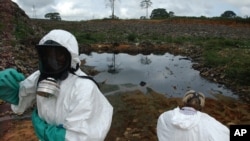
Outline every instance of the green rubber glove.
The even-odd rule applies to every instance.
[[[0,99],[1,99],[9,103],[13,104],[18,105],[19,99],[18,92],[19,94],[19,82],[23,81],[25,78],[23,74],[18,72],[14,69],[11,68],[0,71]]]
[[[64,141],[65,139],[66,129],[61,126],[57,126],[48,124],[43,120],[39,117],[37,109],[35,109],[32,114],[32,123],[35,130],[35,132],[38,137],[41,141]]]

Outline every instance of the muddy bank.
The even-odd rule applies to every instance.
[[[183,45],[172,43],[167,43],[157,44],[147,41],[148,42],[134,43],[129,43],[131,44],[125,43],[110,43],[102,44],[80,45],[80,53],[83,53],[88,54],[92,52],[96,52],[103,53],[101,52],[116,53],[114,54],[121,53],[126,53],[132,55],[141,54],[148,55],[152,53],[155,54],[163,54],[167,52],[174,55],[180,55],[185,56],[185,57],[193,62],[193,68],[199,71],[201,76],[206,79],[212,81],[216,83],[225,85],[227,88],[232,90],[239,98],[239,100],[246,102],[250,102],[250,86],[248,86],[238,85],[235,81],[235,80],[227,78],[226,74],[225,73],[226,66],[210,67],[205,65],[203,56],[202,56],[204,52],[204,48],[202,48],[196,45],[191,44],[187,44]],[[91,70],[86,70],[90,75],[94,75],[98,72]]]
[[[137,141],[157,141],[156,130],[156,125],[159,115],[165,111],[172,109],[180,104],[180,99],[176,98],[168,98],[155,92],[148,88],[148,93],[144,94],[139,91],[132,91],[106,96],[114,108],[114,113],[111,127],[109,132],[105,141],[126,141],[130,140]],[[221,95],[217,95],[218,99],[207,99],[204,111],[212,116],[224,124],[228,126],[231,124],[250,124],[250,105]],[[117,53],[122,52],[127,52],[131,54],[143,53],[145,54],[167,52],[178,55],[184,55],[191,58],[195,61],[199,62],[200,56],[202,50],[193,46],[178,46],[174,44],[155,45],[153,44],[147,51],[142,44],[118,44],[114,49],[112,44],[93,44],[88,47],[93,51],[100,52],[104,51]],[[17,119],[7,120],[0,122],[1,129],[0,132],[0,139],[3,140],[10,141],[14,140],[27,141],[37,140],[32,126],[30,117],[23,119]],[[15,62],[15,66],[27,75],[37,68],[37,61],[26,58],[36,57],[34,50],[30,50],[21,44],[19,48],[15,48]],[[1,113],[0,119],[13,115],[10,110]],[[89,73],[98,73],[91,69]],[[211,76],[210,74],[217,71],[210,72],[207,76]],[[219,77],[210,77],[219,80]],[[87,48],[84,48],[85,52]],[[204,69],[201,66],[200,69]],[[5,103],[1,104],[5,106]],[[29,61],[22,61],[27,60]]]
[[[177,98],[167,98],[162,95],[155,92],[148,88],[148,93],[145,95],[138,91],[129,92],[115,96],[110,96],[108,97],[111,102],[115,107],[115,111],[113,123],[117,124],[112,124],[111,129],[108,135],[106,140],[119,140],[124,141],[128,140],[139,141],[143,140],[148,141],[157,141],[156,134],[156,126],[157,120],[160,114],[165,111],[172,109],[177,106],[181,104],[181,99]],[[211,115],[220,121],[224,124],[228,126],[231,124],[250,124],[250,116],[248,112],[249,108],[250,108],[248,104],[243,104],[234,100],[230,98],[219,95],[217,95],[218,100],[212,99],[206,99],[206,105],[203,111]]]
[[[137,90],[106,96],[114,108],[114,112],[112,124],[109,132],[105,141],[126,141],[130,140],[137,141],[157,141],[156,130],[156,125],[159,115],[165,111],[172,109],[180,104],[180,98],[169,98],[155,92],[148,87],[148,92],[145,94]],[[114,53],[125,52],[131,54],[136,54],[141,53],[146,54],[168,52],[172,54],[186,56],[193,61],[200,62],[200,65],[197,69],[205,69],[201,64],[202,64],[200,56],[202,51],[201,49],[191,45],[184,46],[179,46],[175,44],[165,44],[157,45],[150,43],[143,43],[141,44],[117,44],[114,48],[114,44],[93,44],[88,46],[91,51],[100,52],[110,52]],[[250,124],[250,105],[222,95],[216,95],[216,99],[206,99],[206,105],[204,111],[212,116],[224,124],[228,126],[231,124]],[[22,140],[29,141],[36,140],[36,139],[29,115],[28,117],[23,119],[21,118],[14,119],[1,122],[0,139],[5,140]],[[15,48],[16,59],[15,62],[19,69],[26,74],[28,74],[33,71],[36,67],[37,62],[33,60],[25,61],[20,60],[27,60],[27,53],[35,57],[36,53],[32,50],[29,50],[20,44],[20,48]],[[205,77],[214,79],[224,81],[226,82],[225,79],[220,78],[220,75],[216,75],[212,78],[210,74],[216,74],[217,69],[213,71],[209,70],[203,72],[209,72]],[[11,116],[13,114],[6,106],[6,111],[1,113],[0,118]],[[95,70],[90,69],[88,74],[96,74]],[[152,45],[149,49],[144,49],[147,44]],[[87,47],[84,47],[83,51],[81,47],[81,53],[86,52]],[[2,102],[2,106],[6,104]],[[84,68],[84,61],[82,66]],[[19,139],[21,135],[23,138]],[[101,89],[103,88],[101,84]]]
[[[139,91],[135,91],[120,93],[113,95],[107,96],[108,100],[110,101],[114,108],[114,112],[112,124],[109,132],[105,141],[129,141],[127,140],[136,141],[157,141],[156,130],[156,126],[157,120],[160,114],[167,110],[173,109],[181,104],[181,98],[168,98],[162,95],[155,92],[148,87],[147,94],[143,94],[143,93]],[[250,105],[248,104],[242,103],[234,99],[220,95],[215,95],[216,99],[212,99],[210,98],[206,99],[205,107],[203,111],[209,114],[227,126],[234,124],[250,124],[250,117],[249,113],[250,109]],[[32,121],[28,118],[20,120],[13,120],[5,123],[5,126],[0,126],[6,128],[1,128],[2,132],[1,140],[12,141],[12,140],[29,141],[35,140],[35,136],[31,122]],[[20,140],[20,135],[22,137]]]
[[[0,70],[11,67],[16,68],[27,76],[36,70],[38,65],[36,52],[33,46],[38,43],[39,39],[50,29],[59,28],[65,29],[79,34],[77,31],[91,35],[95,33],[105,35],[106,38],[101,42],[90,44],[85,44],[80,41],[80,53],[87,53],[92,51],[99,52],[108,52],[117,53],[122,52],[132,54],[142,53],[144,54],[168,52],[172,54],[186,56],[197,63],[195,67],[206,78],[216,82],[226,84],[239,93],[249,94],[249,87],[234,87],[234,83],[226,79],[221,72],[223,72],[223,68],[208,68],[203,66],[201,56],[202,48],[189,44],[164,43],[160,42],[157,43],[145,40],[132,43],[128,42],[124,37],[129,34],[136,33],[138,37],[144,36],[151,37],[159,34],[175,38],[176,37],[201,37],[205,39],[208,37],[234,38],[249,38],[249,24],[239,24],[233,21],[228,22],[208,20],[194,20],[184,19],[168,21],[147,21],[139,20],[101,21],[73,22],[54,22],[43,20],[31,21],[19,7],[8,0],[2,0],[0,4],[3,17],[0,22],[5,27],[1,29],[0,36],[1,37],[0,44]],[[155,92],[148,88],[148,92],[145,94],[137,90],[106,96],[114,108],[114,114],[112,124],[109,132],[105,141],[126,141],[130,140],[137,141],[156,141],[156,124],[158,117],[162,112],[172,109],[180,104],[180,99],[176,98],[169,98]],[[206,99],[206,105],[204,111],[212,116],[226,125],[235,124],[250,124],[249,103],[245,103],[220,95],[216,95],[216,99]],[[0,100],[0,139],[6,141],[20,140],[27,141],[37,140],[34,133],[30,118],[30,109],[22,116],[15,115],[9,110],[9,105]],[[17,26],[17,20],[20,24],[28,26],[24,28]],[[118,40],[114,40],[117,34],[120,35]],[[43,29],[37,28],[36,26],[47,27]],[[247,100],[247,97],[242,96],[242,100]],[[89,74],[98,72],[90,70]],[[112,32],[112,29],[116,29],[117,33]],[[81,41],[80,35],[78,40]],[[28,37],[23,39],[22,37]]]

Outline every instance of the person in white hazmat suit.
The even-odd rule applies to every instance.
[[[0,86],[0,91],[3,90],[0,94],[0,98],[12,104],[11,107],[14,112],[20,114],[22,113],[36,101],[37,107],[32,114],[32,122],[37,136],[39,140],[46,141],[103,141],[105,138],[110,128],[113,114],[113,108],[106,98],[99,90],[97,85],[82,72],[79,67],[80,64],[78,48],[78,44],[74,36],[65,30],[56,29],[51,31],[41,39],[39,43],[36,47],[39,57],[39,69],[24,80],[24,76],[13,69],[7,69],[0,72],[1,81]]]
[[[159,141],[229,141],[230,134],[229,133],[229,129],[224,125],[212,117],[205,113],[201,112],[202,108],[204,107],[205,101],[205,97],[203,93],[199,92],[198,93],[190,89],[184,96],[182,101],[183,105],[172,110],[164,112],[159,116],[157,124],[157,136]]]

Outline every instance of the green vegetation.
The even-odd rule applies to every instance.
[[[20,13],[17,13],[15,16],[13,21],[15,26],[14,27],[13,34],[15,35],[16,39],[20,41],[23,40],[29,39],[30,37],[34,37],[36,30],[35,32],[35,27],[31,24],[27,22],[28,18],[26,17],[21,16]]]
[[[105,36],[104,34],[100,33],[76,33],[75,35],[79,43],[80,44],[84,44],[82,43],[89,44],[99,42],[104,42]]]
[[[242,85],[249,85],[250,83],[250,53],[250,41],[242,40],[236,40],[230,39],[232,40],[224,39],[210,39],[204,43],[204,47],[203,56],[205,65],[209,67],[224,67],[225,69],[225,75],[234,80],[238,83]]]
[[[201,57],[205,66],[209,68],[223,68],[224,72],[221,72],[228,78],[236,81],[240,85],[250,85],[250,40],[245,38],[229,38],[218,36],[202,36],[198,35],[194,36],[190,34],[185,34],[176,36],[172,36],[172,34],[165,34],[160,27],[158,31],[154,29],[158,26],[153,26],[149,29],[146,25],[151,20],[127,20],[125,23],[124,20],[99,20],[75,22],[41,20],[37,22],[41,27],[47,31],[58,27],[67,30],[75,34],[79,44],[88,44],[99,43],[128,42],[133,43],[147,41],[151,42],[155,44],[159,43],[180,45],[184,47],[188,45],[199,47],[202,51]],[[241,24],[249,24],[249,19],[230,19],[216,18],[212,19],[188,17],[173,17],[173,18],[162,20],[158,24],[165,26],[160,23],[171,23],[173,19],[178,22],[186,22],[190,20],[196,20],[199,22],[207,21],[214,22],[218,23],[223,22],[226,24],[240,23]],[[146,23],[139,23],[143,21]]]
[[[192,44],[200,47],[203,51],[202,55],[204,62],[205,66],[209,67],[210,68],[218,68],[222,67],[226,70],[225,71],[220,73],[225,73],[226,76],[231,79],[235,80],[237,84],[244,85],[250,85],[250,41],[245,39],[236,39],[214,38],[203,38],[187,37],[183,37],[173,38],[169,37],[164,40],[170,43],[174,43],[183,45],[188,44]]]
[[[130,42],[135,42],[137,37],[137,35],[133,33],[131,33],[127,36],[127,40]]]
[[[163,41],[167,41],[169,43],[174,43],[182,45],[189,44],[191,44],[202,47],[203,52],[202,56],[204,61],[205,66],[209,67],[210,68],[218,68],[223,67],[225,70],[225,72],[220,72],[225,74],[229,79],[235,80],[237,84],[244,85],[250,85],[250,41],[245,39],[236,39],[214,38],[207,38],[183,37],[174,38],[168,37]]]
[[[0,23],[0,31],[3,31],[4,27],[4,24],[2,23]]]
[[[225,11],[225,12],[221,14],[221,17],[228,18],[232,18],[236,17],[236,15],[233,11],[227,10],[229,11]]]
[[[60,13],[56,12],[52,12],[54,13],[49,13],[45,14],[45,16],[44,17],[49,19],[52,20],[59,20],[60,22],[61,18]]]
[[[151,14],[150,18],[153,19],[165,19],[171,16],[170,15],[166,10],[167,9],[161,8],[157,8],[159,9],[154,9]]]
[[[34,33],[33,29],[30,29],[32,28],[28,25],[24,23],[18,22],[16,26],[15,30],[14,34],[15,32],[15,37],[20,40],[27,38],[29,35],[34,35]]]

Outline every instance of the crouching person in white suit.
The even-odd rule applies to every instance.
[[[172,110],[162,113],[158,119],[157,126],[157,134],[159,141],[229,141],[229,129],[218,121],[212,117],[205,113],[201,112],[201,111],[204,106],[205,102],[205,98],[204,94],[200,93],[196,93],[195,91],[191,90],[184,95],[183,100],[183,107],[178,107]]]
[[[85,73],[80,70],[79,66],[80,64],[78,48],[78,44],[74,36],[69,32],[62,30],[52,30],[40,40],[39,44],[36,47],[39,57],[39,70],[35,72],[25,79],[22,74],[18,73],[13,69],[7,69],[1,72],[4,79],[0,85],[8,85],[2,93],[0,98],[12,104],[11,107],[14,112],[21,114],[36,101],[37,107],[32,114],[32,122],[37,136],[40,140],[45,141],[103,141],[105,138],[110,128],[113,112],[113,108],[106,98],[100,91],[98,87]],[[10,96],[5,94],[10,90],[13,94]]]

